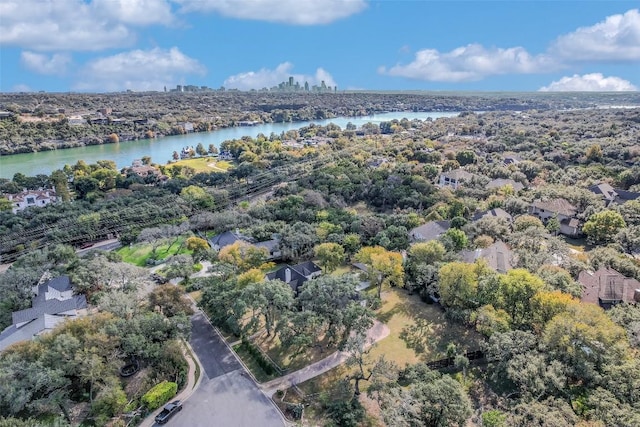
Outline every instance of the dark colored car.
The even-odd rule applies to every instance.
[[[177,400],[172,402],[165,405],[163,409],[155,418],[155,422],[158,424],[164,424],[176,413],[182,410],[182,404],[180,400]]]

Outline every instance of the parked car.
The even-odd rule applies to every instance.
[[[176,413],[182,410],[182,404],[180,400],[176,400],[165,405],[163,409],[155,418],[155,422],[158,424],[164,424]]]

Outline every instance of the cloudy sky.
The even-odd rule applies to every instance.
[[[324,81],[341,89],[505,91],[634,91],[640,89],[640,14],[637,1],[547,1],[311,0],[1,0],[0,13],[0,92],[21,91],[79,91],[162,90],[179,84],[246,89],[270,87],[292,76],[311,85]]]

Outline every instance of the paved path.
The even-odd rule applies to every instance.
[[[278,390],[284,390],[294,385],[296,385],[320,375],[346,362],[349,358],[349,353],[338,351],[317,362],[299,370],[284,376],[262,384],[260,386],[265,394],[270,397]],[[376,320],[373,325],[367,332],[367,339],[368,347],[388,336],[390,332],[389,328],[384,324]]]

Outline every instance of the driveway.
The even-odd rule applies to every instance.
[[[249,376],[230,350],[201,313],[197,313],[192,318],[192,332],[190,344],[197,355],[204,370],[200,385],[190,398],[184,402],[183,409],[169,421],[168,425],[196,427],[224,426],[229,427],[282,427],[286,424],[272,402]]]

